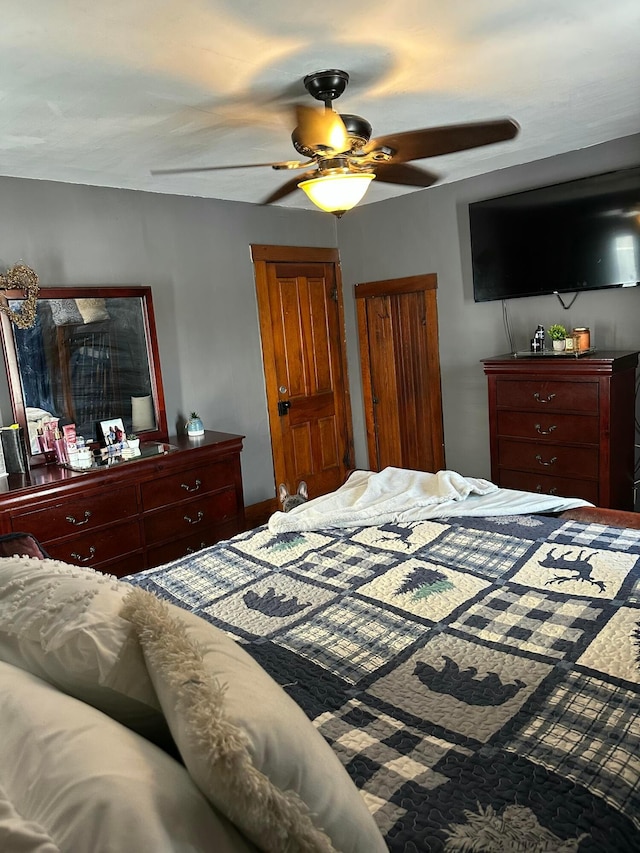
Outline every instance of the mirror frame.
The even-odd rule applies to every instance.
[[[166,442],[168,438],[166,411],[151,290],[149,286],[105,287],[63,287],[41,288],[37,299],[118,298],[136,298],[141,299],[152,395],[156,425],[156,429],[141,431],[140,435],[144,441]],[[13,332],[13,324],[8,316],[2,311],[1,320],[2,343],[14,421],[23,427],[25,438],[28,434],[22,385]],[[27,452],[31,468],[45,463],[45,454],[30,454],[27,441]],[[20,290],[7,290],[2,293],[7,300],[25,300],[25,293]]]

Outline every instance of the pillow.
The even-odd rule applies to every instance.
[[[58,326],[74,324],[83,324],[83,319],[74,299],[70,298],[66,299],[49,299],[48,301],[52,314],[54,325]]]
[[[75,300],[78,309],[85,324],[109,320],[110,316],[106,308],[105,297],[91,297],[89,298],[80,298]]]
[[[263,850],[357,853],[374,853],[388,850],[361,796],[334,752],[295,702],[236,642],[200,617],[158,599],[145,590],[135,588],[127,595],[121,615],[135,625],[151,677],[174,739],[189,773],[209,800]]]
[[[77,567],[56,560],[22,556],[0,558],[0,659],[25,669],[46,680],[68,693],[92,705],[158,742],[171,746],[171,739],[135,635],[130,625],[118,615],[122,600],[131,586],[91,569]]]
[[[0,732],[0,834],[2,850],[48,853],[56,851],[100,851],[104,853],[121,853],[125,851],[179,851],[183,853],[249,853],[254,849],[225,818],[217,814],[197,788],[183,766],[154,745],[89,706],[56,690],[53,686],[16,667],[0,662]],[[2,834],[3,818],[10,808],[14,815],[7,834]]]

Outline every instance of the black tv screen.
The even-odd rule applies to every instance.
[[[640,285],[640,167],[599,175],[469,204],[474,296],[476,302],[546,294],[574,292],[595,289]]]

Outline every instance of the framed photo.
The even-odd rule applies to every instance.
[[[121,447],[126,438],[123,422],[121,418],[111,418],[111,419],[100,422],[100,432],[101,430],[104,445],[108,447],[113,445]]]

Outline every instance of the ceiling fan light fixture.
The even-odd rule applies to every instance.
[[[333,213],[339,217],[345,212],[356,206],[363,198],[371,182],[376,176],[372,173],[361,172],[363,173],[347,173],[329,174],[303,181],[298,184],[312,202],[323,211]]]

